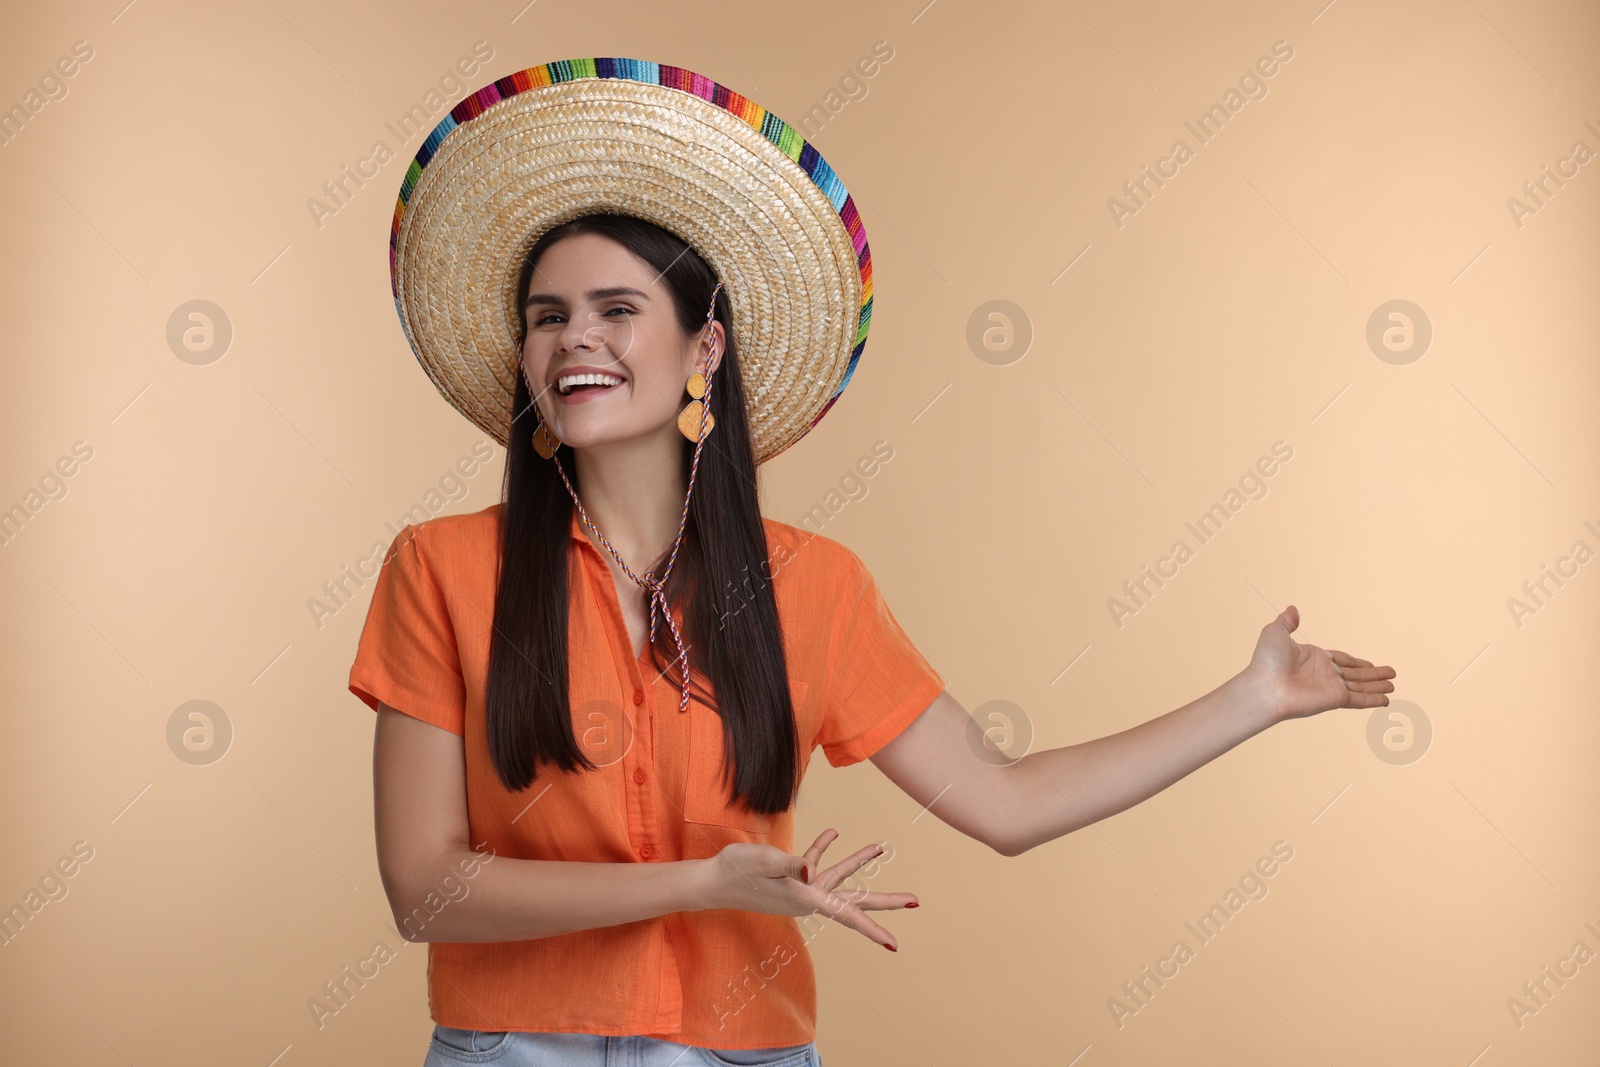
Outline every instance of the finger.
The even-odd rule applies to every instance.
[[[837,830],[830,828],[818,835],[811,846],[801,856],[801,865],[797,877],[803,882],[809,884],[820,867],[820,858],[822,853],[837,836]]]
[[[1389,667],[1350,667],[1341,669],[1342,676],[1349,682],[1376,682],[1386,680],[1396,676],[1394,670]]]
[[[814,841],[811,847],[802,854],[804,871],[800,876],[800,880],[809,884],[812,880],[811,876],[819,870],[821,855],[826,849],[838,836],[837,830],[830,828],[823,831]]]
[[[815,881],[825,889],[832,889],[845,879],[857,872],[860,868],[883,854],[883,847],[875,844],[866,846],[827,869]]]
[[[1369,661],[1357,658],[1338,650],[1330,650],[1329,655],[1344,668],[1342,672],[1346,678],[1365,680],[1373,680],[1381,678],[1390,678],[1395,676],[1394,668],[1389,665],[1374,665]]]
[[[852,890],[842,888],[833,890],[836,895],[845,896],[851,904],[863,911],[876,910],[896,910],[919,907],[920,903],[915,894],[903,892]]]
[[[1287,631],[1291,633],[1298,627],[1300,620],[1299,612],[1294,605],[1289,605],[1267,626],[1282,624]]]
[[[843,899],[837,894],[830,893],[824,907],[817,909],[825,916],[866,936],[866,938],[897,952],[897,941],[888,930],[873,920],[855,905]]]
[[[839,835],[837,830],[830,827],[819,834],[808,851],[815,851],[818,855],[828,847]]]

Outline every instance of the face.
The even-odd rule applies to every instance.
[[[671,296],[654,269],[612,239],[598,234],[580,234],[557,241],[545,252],[534,270],[527,297],[523,371],[542,416],[560,440],[576,448],[658,437],[665,443],[683,439],[675,423],[688,399],[684,386],[696,369],[710,377],[720,359],[724,335],[719,322],[686,337],[678,323]],[[572,373],[599,374],[601,384],[577,385],[563,395],[563,378]]]

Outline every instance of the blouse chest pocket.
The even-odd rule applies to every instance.
[[[688,775],[685,791],[685,819],[690,822],[716,825],[765,835],[771,831],[776,815],[750,811],[742,801],[733,799],[730,766],[728,780],[724,781],[724,729],[721,717],[711,708],[695,699],[691,699],[688,709],[690,735],[688,745]],[[801,745],[805,744],[806,732],[802,714],[808,692],[808,682],[791,678],[789,684]]]

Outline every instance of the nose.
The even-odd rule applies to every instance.
[[[589,315],[579,314],[571,317],[561,332],[561,342],[564,349],[592,351],[605,344],[606,332],[604,323]]]

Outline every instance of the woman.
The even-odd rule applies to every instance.
[[[378,714],[374,754],[376,832],[382,880],[403,937],[429,943],[430,1064],[461,1062],[816,1065],[814,978],[804,932],[833,921],[895,951],[896,937],[869,914],[918,906],[913,892],[842,887],[854,874],[873,882],[883,850],[870,844],[823,868],[834,830],[792,853],[792,802],[814,747],[837,766],[868,760],[950,826],[1011,857],[1136,804],[1282,718],[1387,704],[1393,669],[1293,641],[1294,607],[1263,628],[1250,664],[1222,687],[1167,715],[1110,737],[1005,762],[972,747],[974,723],[897,624],[860,559],[837,542],[760,516],[755,468],[816,424],[854,372],[871,309],[870,258],[853,207],[814,152],[698,74],[615,59],[533,67],[480,92],[417,159],[393,234],[397,306],[413,346],[442,395],[508,447],[503,503],[406,527],[384,560],[349,685]],[[506,232],[537,235],[526,251],[493,250]],[[714,173],[735,157],[740,174]],[[689,189],[668,205],[662,189]]]

